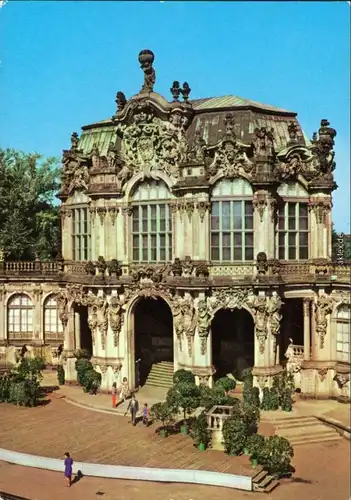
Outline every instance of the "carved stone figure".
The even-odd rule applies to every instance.
[[[171,93],[173,97],[173,101],[175,102],[179,101],[179,97],[181,92],[180,87],[179,81],[174,81],[172,86],[170,90]]]
[[[173,276],[182,276],[183,269],[182,266],[181,262],[179,258],[175,258],[173,263],[171,266],[171,268]]]
[[[207,304],[207,300],[200,300],[198,303],[197,314],[197,318],[198,334],[200,338],[201,346],[201,353],[205,356],[207,349],[207,341],[209,332],[209,328],[211,320],[211,316],[208,310]]]
[[[173,322],[175,330],[179,344],[180,351],[182,351],[182,339],[184,332],[183,316],[182,309],[182,302],[183,298],[178,295],[174,296],[172,304]]]
[[[196,325],[196,315],[192,298],[188,297],[190,298],[183,299],[181,307],[182,315],[182,319],[184,327],[184,332],[186,337],[188,341],[188,352],[190,357],[192,354],[192,349],[193,341],[195,333]]]
[[[303,163],[299,154],[295,153],[288,158],[287,162],[279,162],[276,167],[277,173],[280,179],[284,181],[288,179],[295,178],[303,171],[304,167]]]
[[[327,331],[328,323],[327,316],[332,312],[333,304],[333,298],[323,295],[319,295],[315,303],[315,319],[316,331],[320,339],[320,348],[324,348],[324,342]]]
[[[64,329],[67,325],[68,321],[68,300],[65,289],[56,296],[56,300],[58,308],[59,317],[63,327]]]
[[[289,144],[295,144],[298,142],[297,139],[297,134],[299,130],[298,126],[297,126],[296,122],[290,122],[288,125],[288,132],[290,140]]]
[[[273,128],[269,131],[264,127],[254,129],[254,137],[252,143],[254,157],[269,157],[273,156],[274,152],[274,141]]]
[[[269,322],[270,326],[270,332],[275,336],[280,333],[280,324],[282,317],[281,310],[283,303],[279,295],[272,295],[269,300],[268,305]]]
[[[255,333],[259,343],[259,349],[261,354],[263,354],[265,349],[265,344],[267,337],[267,321],[268,317],[267,304],[266,297],[255,296],[253,303],[253,310],[255,326]]]
[[[205,140],[202,138],[200,130],[195,131],[195,136],[192,144],[188,152],[188,161],[190,162],[194,162],[203,163],[204,159],[206,144]]]
[[[110,300],[110,303],[108,308],[109,320],[111,329],[113,333],[114,339],[114,346],[118,348],[119,340],[119,336],[124,320],[124,312],[122,303],[117,296],[113,295]]]
[[[232,179],[239,177],[241,169],[242,170],[247,173],[251,173],[254,166],[247,157],[245,152],[236,140],[223,140],[218,146],[207,148],[209,154],[211,150],[215,152],[213,161],[208,164],[206,168],[207,170],[207,176],[212,177],[221,169],[225,178]]]
[[[144,73],[144,83],[142,87],[141,92],[147,92],[145,93],[153,92],[154,85],[156,80],[156,76],[155,71],[152,65],[154,61],[154,55],[152,51],[145,49],[140,52],[138,57],[141,68]]]
[[[264,275],[267,273],[268,269],[268,267],[267,256],[265,252],[260,252],[257,254],[256,261],[256,267],[259,275]]]
[[[107,312],[108,308],[108,304],[105,298],[103,297],[97,297],[96,301],[97,311],[97,325],[99,329],[101,337],[101,346],[103,350],[105,349],[107,333],[108,329],[108,317]]]
[[[88,325],[90,329],[92,337],[92,341],[95,346],[96,341],[96,337],[98,324],[98,312],[96,296],[92,293],[89,293],[86,298],[85,305],[87,306],[88,310]]]

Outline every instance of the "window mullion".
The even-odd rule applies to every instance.
[[[223,253],[222,240],[223,236],[222,223],[222,201],[219,201],[219,250],[220,260],[223,261]]]

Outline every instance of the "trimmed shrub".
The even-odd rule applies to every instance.
[[[204,444],[207,448],[211,440],[211,433],[208,428],[208,424],[206,414],[206,412],[202,412],[199,416],[193,419],[191,425],[191,432],[190,434],[196,445]]]
[[[59,385],[64,385],[65,383],[65,374],[64,369],[62,365],[57,365],[56,371],[57,373],[57,377]]]
[[[199,387],[195,383],[183,382],[179,382],[171,388],[168,392],[166,398],[167,404],[175,410],[179,411],[181,408],[183,412],[184,421],[186,421],[188,415],[192,413],[195,409],[199,407],[201,395]]]
[[[265,444],[260,455],[260,462],[270,473],[275,475],[275,477],[280,477],[290,472],[291,468],[291,461],[294,455],[293,449],[289,442],[286,438],[279,436],[271,436],[265,440]]]
[[[179,383],[191,383],[195,384],[195,377],[191,371],[183,369],[180,369],[175,372],[173,376],[173,381],[174,385],[178,384]]]
[[[240,455],[244,449],[247,437],[247,428],[245,423],[235,417],[232,417],[224,421],[223,428],[223,435],[225,450],[229,455]]]
[[[215,382],[215,388],[217,387],[221,387],[226,393],[230,391],[235,389],[236,385],[236,381],[233,379],[229,377],[226,376],[219,379]]]
[[[269,392],[270,407],[270,411],[271,410],[275,411],[279,409],[279,396],[278,392],[276,388],[272,387]]]
[[[257,434],[253,434],[249,436],[248,435],[245,446],[246,446],[248,450],[251,457],[254,458],[259,459],[261,455],[264,448],[265,442],[265,438],[263,435]]]
[[[160,402],[153,405],[150,410],[150,415],[153,420],[158,421],[162,423],[162,427],[165,428],[170,425],[172,425],[175,421],[175,413],[174,409],[165,402]]]

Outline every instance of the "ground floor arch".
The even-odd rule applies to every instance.
[[[234,374],[235,378],[240,379],[241,372],[246,368],[254,366],[254,322],[251,314],[245,309],[221,309],[216,312],[211,324],[212,350],[212,365],[216,368],[215,379],[230,373]]]
[[[141,297],[135,304],[131,312],[132,320],[131,324],[132,328],[132,340],[130,361],[132,370],[132,384],[136,387],[145,385],[152,368],[156,364],[163,363],[173,363],[174,355],[173,318],[172,312],[166,301],[160,297]]]
[[[88,351],[91,356],[93,355],[93,344],[92,333],[89,326],[88,321],[88,310],[87,306],[73,304],[74,318],[74,327],[75,345],[77,349],[83,349]]]

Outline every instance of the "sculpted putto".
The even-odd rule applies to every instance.
[[[208,309],[206,300],[201,300],[198,302],[197,315],[198,334],[201,341],[201,352],[203,355],[206,354],[207,346],[207,340],[209,331],[209,327],[211,319],[211,316]]]

